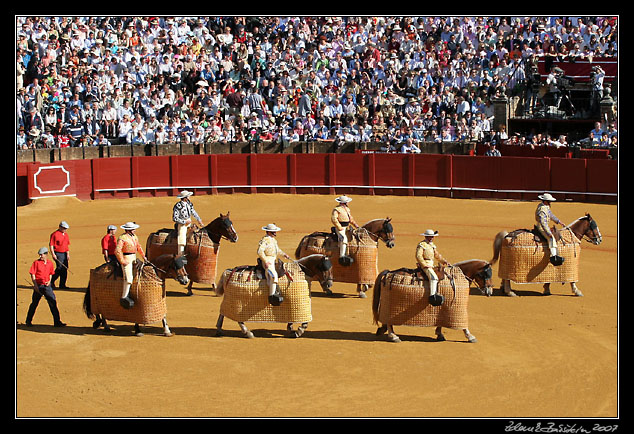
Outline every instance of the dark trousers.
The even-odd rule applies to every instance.
[[[52,277],[51,282],[51,286],[55,286],[55,282],[59,277],[59,287],[62,288],[66,287],[67,276],[68,272],[67,268],[68,266],[68,258],[66,252],[54,252],[57,259],[55,273]]]
[[[39,292],[34,290],[32,296],[32,301],[29,307],[26,319],[26,323],[30,324],[32,320],[36,310],[41,298],[44,297],[48,303],[55,325],[56,324],[61,322],[60,318],[60,314],[58,309],[55,295],[51,286],[38,285]]]

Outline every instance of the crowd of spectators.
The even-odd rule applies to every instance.
[[[561,145],[561,138],[546,139],[539,133],[509,137],[494,121],[491,99],[508,93],[525,79],[524,60],[555,55],[565,58],[595,56],[617,56],[617,18],[613,17],[259,17],[47,17],[16,17],[17,149],[120,144],[273,141],[287,145],[296,141],[383,142],[388,150],[416,152],[422,142],[495,140],[532,146]]]

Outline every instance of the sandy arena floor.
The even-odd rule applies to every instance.
[[[207,288],[195,284],[193,297],[185,297],[186,289],[173,280],[167,281],[169,325],[176,336],[164,337],[159,323],[144,327],[145,337],[134,337],[131,324],[112,321],[113,331],[93,330],[81,307],[90,269],[103,263],[99,243],[108,225],[134,220],[141,226],[137,233],[144,246],[149,232],[171,225],[171,210],[176,197],[102,200],[82,202],[74,198],[41,199],[17,209],[16,274],[16,417],[277,417],[602,418],[618,417],[618,293],[617,206],[556,202],[552,211],[567,224],[590,211],[603,234],[603,244],[596,246],[582,242],[579,287],[585,297],[574,297],[568,285],[552,284],[552,296],[541,296],[542,285],[513,285],[519,298],[501,296],[496,264],[494,271],[495,295],[487,298],[472,288],[469,307],[470,329],[479,342],[468,344],[461,330],[445,330],[446,342],[436,342],[432,328],[395,327],[403,343],[387,343],[385,336],[376,338],[371,311],[371,290],[367,299],[357,298],[355,284],[334,283],[334,297],[324,297],[318,285],[313,285],[313,320],[300,340],[285,338],[285,323],[247,323],[257,338],[241,339],[238,324],[225,318],[226,337],[215,337],[215,325],[222,299]],[[532,227],[536,202],[465,200],[421,197],[353,196],[351,211],[360,224],[375,218],[392,217],[396,236],[396,248],[379,247],[379,269],[414,266],[414,250],[425,228],[438,229],[438,250],[451,262],[474,258],[491,259],[493,237],[498,231]],[[191,198],[205,223],[229,210],[240,240],[235,244],[222,241],[217,276],[224,268],[255,263],[255,252],[262,226],[272,221],[283,229],[278,236],[279,246],[292,256],[301,236],[317,230],[328,230],[335,195],[232,194]],[[71,254],[68,290],[55,290],[65,329],[54,328],[45,299],[40,304],[30,329],[24,323],[32,292],[27,270],[62,219],[70,224]]]

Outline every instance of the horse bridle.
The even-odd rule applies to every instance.
[[[597,245],[602,241],[602,238],[599,232],[599,236],[596,236],[596,232],[598,231],[598,226],[594,220],[590,219],[589,220],[589,224],[592,231],[593,236],[591,237],[586,234],[588,233],[583,233],[583,238],[587,241]]]
[[[321,261],[318,267],[319,271],[325,272],[332,269],[332,264],[328,256],[324,256]],[[295,261],[297,265],[301,268],[305,275],[311,278],[316,274],[311,272],[306,266],[297,261]],[[318,282],[322,285],[329,280],[332,280],[332,278],[328,279],[326,276],[322,281]]]
[[[379,239],[381,239],[380,234],[384,233],[387,239],[385,242],[387,243],[389,241],[393,241],[393,237],[392,239],[389,238],[389,234],[393,234],[393,228],[391,224],[388,220],[385,220],[381,229],[375,233],[370,231],[366,229],[366,231],[370,234],[375,236]]]

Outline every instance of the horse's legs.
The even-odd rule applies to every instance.
[[[223,314],[219,314],[216,325],[216,336],[224,336],[224,334],[222,328],[223,323],[224,319],[224,315]]]
[[[517,296],[516,295],[511,289],[511,285],[510,280],[506,279],[502,279],[501,287],[503,290],[505,295],[513,297]]]
[[[385,323],[378,328],[377,329],[375,333],[376,336],[382,335],[382,334],[386,333],[387,329],[387,325]]]
[[[570,283],[572,291],[573,292],[575,296],[579,296],[579,297],[583,296],[583,293],[577,288],[576,283],[577,282],[572,282]]]
[[[249,330],[243,322],[239,322],[238,324],[239,324],[241,330],[244,337],[249,338],[254,338],[254,337],[253,333]]]
[[[102,318],[100,314],[96,314],[95,316],[96,318],[92,326],[94,329],[98,329],[99,327],[105,320],[102,320]]]
[[[471,334],[468,328],[464,328],[463,331],[469,343],[476,343],[477,341],[476,337]]]
[[[169,328],[166,317],[165,316],[162,320],[162,322],[164,329],[164,336],[169,337],[173,336],[173,334]]]
[[[193,294],[192,288],[193,282],[193,280],[190,280],[188,285],[187,288],[187,296],[192,296]]]
[[[365,293],[367,291],[368,287],[368,285],[366,284],[357,284],[357,291],[360,299],[361,298],[365,298],[367,297]]]
[[[443,327],[439,326],[435,328],[436,340],[440,342],[442,341],[445,341],[446,339],[443,334],[442,332],[442,328]]]
[[[393,326],[390,324],[388,324],[387,327],[388,335],[388,339],[390,342],[394,342],[397,343],[401,342],[400,338],[396,334],[394,331]]]
[[[308,324],[308,323],[305,322],[298,326],[297,330],[293,330],[292,327],[293,327],[293,323],[288,323],[287,325],[287,329],[289,332],[289,337],[293,338],[297,338],[301,337],[307,328]]]
[[[138,323],[135,323],[134,328],[134,332],[135,336],[140,337],[144,336],[144,333],[142,333],[140,327]]]
[[[551,295],[550,287],[550,283],[545,283],[543,286],[543,295],[547,296]]]
[[[109,324],[107,324],[107,319],[106,321],[105,317],[101,317],[102,319],[101,324],[103,327],[104,331],[109,332],[111,331]]]

